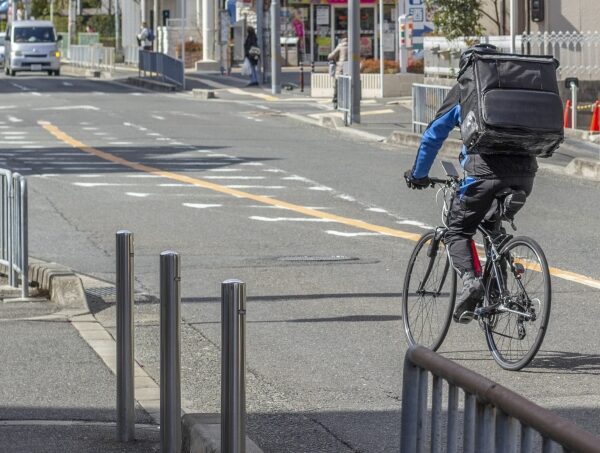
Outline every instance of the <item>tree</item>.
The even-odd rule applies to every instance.
[[[481,0],[426,0],[426,4],[429,9],[434,11],[433,18],[434,25],[436,30],[446,36],[447,39],[452,40],[464,36],[479,36],[484,32],[480,22],[481,14]]]

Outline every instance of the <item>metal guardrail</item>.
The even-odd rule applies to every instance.
[[[428,445],[431,452],[442,452],[442,445],[447,453],[461,451],[466,453],[483,452],[554,452],[560,450],[579,452],[600,452],[600,439],[565,419],[539,406],[506,388],[437,354],[426,348],[419,346],[409,348],[405,357],[403,379],[401,439],[401,452],[425,452]],[[464,408],[462,437],[463,441],[462,449],[458,446],[459,432],[459,388],[464,391]],[[447,382],[447,421],[443,418],[444,382]],[[428,396],[429,372],[432,376],[431,408],[428,412]],[[426,432],[430,426],[430,438]],[[442,432],[445,424],[446,435]]]
[[[8,278],[8,284],[14,287],[18,286],[19,275],[21,276],[22,298],[28,297],[28,207],[26,178],[18,173],[13,173],[9,170],[0,169],[0,198],[1,202],[0,245],[0,263],[7,268]]]
[[[412,129],[413,133],[422,133],[427,126],[435,117],[436,113],[442,104],[451,87],[445,86],[428,85],[422,84],[412,84]]]
[[[151,76],[155,76],[161,78],[163,82],[167,82],[172,83],[183,88],[185,87],[184,70],[184,66],[183,61],[174,58],[162,53],[142,50],[140,48],[139,53],[139,61],[138,66],[140,77],[143,72],[144,78],[149,72]]]
[[[344,117],[344,124],[347,126],[351,124],[351,104],[352,100],[351,91],[351,76],[347,75],[337,75],[338,90],[337,95],[338,110],[343,113]]]
[[[69,57],[68,59],[70,63],[76,66],[92,69],[104,70],[114,72],[115,62],[115,49],[110,47],[103,47],[99,45],[86,46],[74,45],[70,45],[68,53]]]

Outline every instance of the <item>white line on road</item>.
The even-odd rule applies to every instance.
[[[23,91],[29,91],[29,88],[24,86],[17,83],[11,82],[11,86],[12,85],[17,88],[18,88]]]
[[[309,182],[313,182],[306,178],[301,176],[295,175],[291,175],[293,176],[289,176],[281,178],[283,180],[296,181]]]
[[[157,115],[151,115],[152,118],[159,120],[165,120],[165,118],[161,116]]]
[[[262,180],[266,178],[263,176],[214,176],[208,175],[204,177],[204,179],[215,180]]]
[[[64,86],[73,86],[73,84],[69,82],[63,81],[62,84]]]
[[[41,111],[46,111],[50,110],[57,111],[82,110],[88,110],[97,111],[101,110],[97,107],[89,105],[76,105],[72,106],[68,106],[52,107],[37,108],[32,110]]]
[[[313,186],[315,187],[310,187],[309,190],[318,191],[333,191],[333,189],[329,187],[323,186]]]
[[[161,178],[161,176],[150,174],[134,174],[130,175],[126,175],[127,178]]]
[[[159,184],[160,187],[197,187],[191,184],[175,183],[162,183],[164,184]]]
[[[71,183],[76,186],[92,188],[92,187],[111,186],[130,186],[135,184],[112,183],[104,183],[106,182],[100,183],[92,183],[74,182],[76,183]]]
[[[95,131],[99,129],[96,127],[86,126],[88,127],[84,127],[81,129],[88,131]]]
[[[307,217],[309,218],[301,217],[269,217],[255,216],[251,216],[250,219],[255,220],[269,222],[281,222],[285,221],[296,222],[324,222],[322,223],[334,222],[334,220],[325,218],[319,218]]]
[[[193,208],[199,209],[203,209],[215,207],[220,207],[223,205],[219,204],[207,204],[189,203],[182,203],[183,206]]]
[[[368,208],[367,211],[379,213],[387,213],[388,211],[382,208],[370,207],[372,208]]]
[[[343,200],[353,202],[357,200],[353,197],[349,195],[341,194],[342,195],[338,195],[337,197]]]
[[[22,135],[27,133],[23,131],[22,131],[2,131],[0,134],[5,135]]]
[[[113,142],[109,142],[109,145],[133,145],[133,142],[119,141],[115,141]]]
[[[262,166],[265,164],[258,162],[245,162],[247,163],[242,163],[239,165],[250,166]]]
[[[29,145],[34,144],[37,142],[27,141],[12,141],[11,140],[10,145]]]
[[[13,105],[6,105],[4,106],[0,106],[0,110],[7,110],[17,108],[17,106]]]
[[[151,194],[147,193],[143,193],[129,192],[124,193],[129,196],[143,198],[147,197]]]
[[[283,186],[269,186],[249,185],[227,185],[224,187],[235,189],[284,189],[287,187]]]
[[[332,230],[326,230],[325,232],[328,234],[337,236],[346,237],[372,236],[386,236],[385,234],[374,232],[344,232]]]
[[[210,169],[207,171],[214,172],[237,172],[241,171],[241,169],[233,168],[218,168],[214,169]]]
[[[6,136],[1,138],[4,140],[12,140],[10,141],[17,140],[21,140],[25,138],[25,136],[23,135],[19,135],[17,136]],[[13,143],[15,142],[10,142]]]
[[[409,225],[418,227],[424,229],[433,229],[434,227],[419,221],[409,220],[401,220],[403,221],[398,221],[395,223],[402,225]]]
[[[103,175],[97,174],[80,174],[82,175],[77,175],[77,177],[84,178],[94,178],[103,177]]]
[[[23,122],[23,120],[13,116],[8,116],[7,118],[10,122],[14,123],[18,123]]]

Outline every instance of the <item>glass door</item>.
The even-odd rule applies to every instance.
[[[322,5],[318,4],[313,6],[313,25],[314,29],[313,46],[313,57],[314,61],[327,61],[327,56],[332,50],[332,35],[333,35],[331,27],[331,7],[328,5]]]

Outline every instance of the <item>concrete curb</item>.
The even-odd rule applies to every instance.
[[[221,453],[220,443],[221,427],[221,418],[219,414],[185,414],[182,419],[182,453]],[[246,436],[246,447],[245,451],[248,453],[262,453],[262,451],[251,439]]]
[[[78,67],[63,63],[61,66],[61,72],[63,75],[78,76],[82,76],[86,77],[95,78],[107,79],[109,80],[113,78],[113,74],[111,72],[107,71],[96,70]]]
[[[146,88],[154,91],[165,92],[171,92],[178,91],[178,88],[174,85],[158,81],[148,79],[140,77],[128,77],[125,81],[129,84],[135,86]]]
[[[565,171],[566,174],[573,175],[596,181],[600,181],[600,160],[596,160],[588,158],[575,158],[566,166]]]
[[[40,290],[49,294],[50,301],[62,308],[73,309],[87,309],[87,301],[81,279],[70,268],[54,263],[49,263],[30,258],[28,273],[30,283],[37,285]],[[9,268],[5,265],[0,265],[0,271],[6,274]]]
[[[202,100],[212,99],[216,98],[215,91],[210,89],[192,89],[192,96],[196,98],[198,98]]]
[[[394,131],[384,142],[388,144],[397,145],[412,148],[416,151],[421,142],[421,135],[410,132],[398,131]],[[446,157],[457,158],[462,148],[462,141],[456,139],[449,138],[444,143],[438,154]]]

